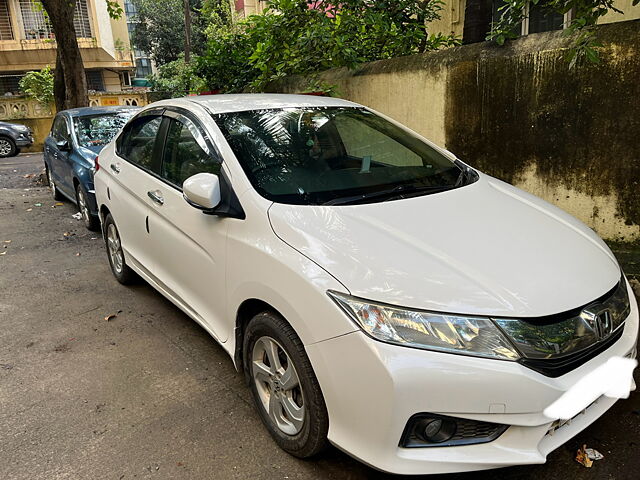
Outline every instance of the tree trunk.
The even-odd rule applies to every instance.
[[[185,29],[185,45],[184,54],[185,63],[190,63],[191,49],[191,19],[190,4],[189,0],[184,0],[184,7]]]
[[[67,109],[88,106],[88,98],[85,72],[73,22],[76,0],[41,0],[44,8],[48,15],[55,34],[57,47],[54,86],[55,102],[57,111]]]
[[[54,97],[56,110],[59,111],[66,109],[66,91],[64,79],[64,71],[62,62],[60,58],[61,54],[61,49],[57,48],[56,51],[56,66],[54,72]]]
[[[486,40],[486,37],[491,28],[492,12],[492,0],[467,0],[465,8],[465,12],[463,32],[463,43],[465,44],[481,42]]]

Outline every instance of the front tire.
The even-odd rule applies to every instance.
[[[100,222],[98,217],[90,212],[88,204],[87,196],[82,186],[79,183],[76,187],[76,202],[86,228],[92,231],[98,231],[100,228]]]
[[[321,389],[301,341],[288,323],[280,316],[272,312],[266,311],[255,316],[248,324],[245,333],[243,347],[245,374],[262,421],[274,440],[282,449],[299,458],[307,458],[317,454],[327,447],[328,415]]]
[[[4,158],[16,156],[19,153],[14,141],[11,138],[7,137],[0,137],[0,158]]]
[[[126,264],[119,233],[111,214],[106,215],[104,229],[104,234],[109,262],[112,272],[115,277],[121,284],[126,285],[133,283],[136,278],[135,272]]]

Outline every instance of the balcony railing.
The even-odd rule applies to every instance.
[[[0,97],[0,121],[28,119],[49,118],[53,116],[54,112],[53,107],[46,107],[35,101],[22,96],[11,96],[9,97]],[[148,103],[147,96],[145,92],[106,92],[101,94],[95,94],[89,95],[89,106],[104,106],[109,105],[132,106],[143,106]]]

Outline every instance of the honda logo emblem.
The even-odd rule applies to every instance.
[[[582,311],[581,316],[595,335],[598,340],[603,340],[610,336],[613,330],[613,322],[610,310],[602,305],[591,305]]]

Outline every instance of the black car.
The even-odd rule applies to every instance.
[[[0,122],[0,158],[11,157],[19,154],[21,148],[31,146],[33,143],[33,132],[29,127],[19,124],[4,122]]]
[[[121,128],[138,109],[138,107],[120,106],[111,107],[87,107],[61,111],[55,116],[49,136],[44,141],[44,161],[49,184],[55,199],[59,200],[65,197],[77,204],[87,229],[96,230],[100,227],[94,192],[93,179],[95,159],[104,146],[118,133]]]

